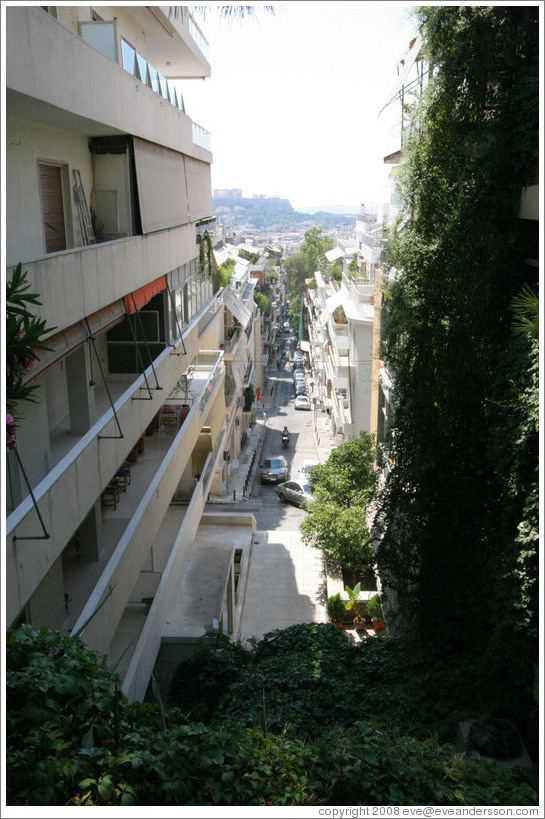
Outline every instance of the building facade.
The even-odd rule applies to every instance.
[[[7,453],[6,535],[7,627],[24,622],[80,634],[122,675],[124,692],[131,698],[143,698],[160,645],[163,626],[187,566],[209,493],[225,493],[229,462],[238,455],[250,414],[245,416],[242,397],[245,386],[262,387],[260,319],[249,280],[234,288],[219,288],[207,226],[212,219],[210,135],[186,114],[178,80],[210,76],[205,39],[187,7],[101,6],[6,7],[6,260],[8,280],[20,262],[31,292],[39,295],[38,316],[47,322],[46,351],[24,377],[37,388],[36,402],[17,407],[16,446]],[[226,555],[221,603],[212,616],[233,631],[233,554]],[[238,336],[230,332],[236,317]]]

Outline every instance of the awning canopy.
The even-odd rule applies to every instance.
[[[420,56],[423,43],[422,36],[419,34],[415,39],[411,47],[407,56],[405,57],[403,67],[388,97],[386,102],[380,111],[379,116],[382,112],[398,95],[402,89],[413,66]]]
[[[325,306],[320,315],[319,319],[319,323],[323,325],[327,324],[328,321],[335,309],[339,307],[341,303],[341,291],[339,290],[334,293],[333,295],[326,299]]]
[[[248,324],[251,318],[251,314],[247,307],[243,303],[235,294],[231,288],[225,288],[223,293],[224,303],[239,322],[245,328]]]
[[[332,262],[340,258],[344,257],[344,252],[338,246],[327,252],[326,251],[325,255],[328,261]]]
[[[125,298],[127,312],[131,315],[142,308],[146,304],[156,295],[166,289],[167,285],[166,277],[164,275],[134,292]]]

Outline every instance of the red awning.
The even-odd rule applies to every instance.
[[[146,304],[156,295],[166,289],[167,285],[167,280],[165,275],[146,285],[125,298],[125,302],[128,314],[133,314],[140,309]]]

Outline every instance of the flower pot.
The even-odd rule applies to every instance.
[[[384,629],[384,621],[382,620],[372,619],[372,622],[374,630],[377,631]]]
[[[334,620],[330,621],[340,630],[342,630],[344,626],[344,622],[343,620],[339,621],[332,621]]]
[[[356,621],[355,619],[354,623],[354,627],[356,631],[360,632],[365,630],[365,620],[360,620]]]

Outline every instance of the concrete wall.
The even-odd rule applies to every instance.
[[[124,679],[122,690],[130,701],[143,699],[161,646],[161,632],[172,601],[176,593],[181,575],[190,553],[191,546],[196,536],[200,524],[242,525],[247,525],[254,532],[256,528],[255,518],[249,514],[203,515],[205,500],[202,494],[202,487],[200,483],[198,489],[194,494],[164,573],[139,641]]]
[[[27,260],[23,265],[31,291],[39,294],[43,306],[36,308],[36,314],[59,332],[163,275],[167,275],[173,269],[191,261],[195,256],[194,225],[187,225],[166,230],[147,236],[137,236],[56,253],[35,261]],[[20,260],[11,258],[12,265]]]
[[[372,323],[364,324],[350,323],[350,340],[351,344],[350,359],[354,366],[351,372],[351,403],[352,419],[354,426],[354,432],[355,436],[362,430],[371,431],[372,367],[373,351],[372,347],[373,335],[373,327]]]
[[[6,122],[6,162],[5,167],[6,201],[10,206],[5,210],[6,220],[6,244],[7,264],[12,265],[20,261],[25,262],[45,255],[45,241],[43,232],[38,172],[38,161],[43,161],[63,164],[67,170],[68,182],[63,192],[65,204],[69,217],[67,228],[68,246],[79,246],[83,244],[76,206],[72,192],[73,181],[70,176],[72,167],[80,170],[84,187],[88,192],[91,187],[91,157],[88,147],[88,141],[84,135],[72,133],[17,117],[7,117]]]

